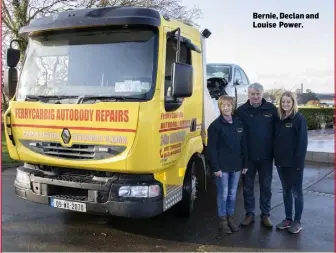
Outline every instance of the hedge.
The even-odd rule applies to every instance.
[[[309,130],[319,129],[321,128],[320,123],[327,123],[327,128],[329,127],[333,127],[334,121],[334,108],[330,108],[310,107],[299,107],[299,112],[301,112],[304,116],[307,121],[308,129]]]

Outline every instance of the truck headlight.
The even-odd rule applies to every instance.
[[[22,186],[26,188],[30,188],[30,173],[24,171],[18,168],[17,171],[16,177],[16,181]]]
[[[148,186],[121,186],[119,189],[118,195],[121,197],[132,197],[147,198],[151,198],[156,197],[160,195],[160,189],[159,185],[152,185]]]

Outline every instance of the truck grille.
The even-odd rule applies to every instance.
[[[66,171],[57,174],[54,176],[49,177],[52,178],[55,180],[65,181],[69,182],[84,183],[96,183],[100,184],[102,183],[98,182],[92,180],[94,176],[88,173],[87,173],[80,171],[79,172],[75,171]]]
[[[113,157],[120,154],[126,150],[127,146],[115,145],[103,145],[81,144],[74,144],[69,147],[64,146],[58,142],[47,142],[31,140],[20,140],[21,143],[27,148],[35,152],[45,155],[60,158],[74,160],[91,160],[95,159],[96,160],[105,159],[109,157]]]
[[[87,201],[88,199],[88,197],[86,196],[74,196],[67,194],[69,195],[65,195],[63,194],[61,195],[53,195],[49,197],[51,197],[61,199],[67,200],[78,201]]]
[[[52,156],[70,159],[94,159],[95,155],[95,146],[93,145],[83,145],[75,144],[70,147],[64,147],[60,145],[62,144],[49,142],[48,143],[44,143],[42,144],[43,150],[42,152],[47,155]]]

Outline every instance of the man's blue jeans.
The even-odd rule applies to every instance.
[[[255,206],[254,188],[256,172],[258,172],[259,177],[260,193],[260,204],[261,216],[270,216],[271,202],[270,204],[272,195],[271,188],[273,173],[273,160],[264,160],[259,162],[255,162],[249,161],[249,164],[247,173],[243,175],[242,179],[243,181],[243,186],[244,204],[246,215],[254,216]]]
[[[293,168],[281,168],[277,168],[279,176],[281,181],[283,190],[283,198],[284,202],[286,219],[291,220],[293,219],[293,196],[295,201],[295,213],[294,222],[301,222],[301,218],[303,210],[303,204],[304,204],[302,187],[303,181],[303,169]]]
[[[234,212],[237,192],[238,185],[241,173],[241,171],[237,171],[237,172],[222,173],[222,177],[215,176],[215,178],[217,189],[217,201],[218,215],[219,217],[223,217],[227,215],[232,216]]]

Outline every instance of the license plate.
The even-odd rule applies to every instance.
[[[81,212],[86,212],[86,204],[84,203],[69,201],[57,199],[51,199],[50,204],[52,207],[69,210]]]

